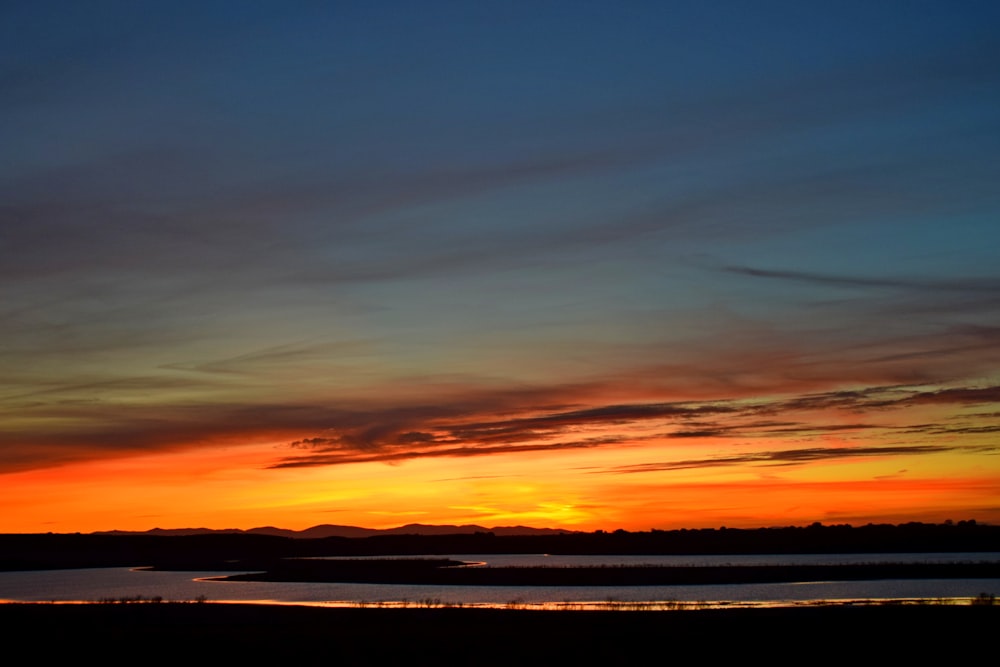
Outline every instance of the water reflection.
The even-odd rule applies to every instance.
[[[1000,595],[1000,579],[897,580],[682,586],[613,586],[563,587],[523,586],[451,586],[286,582],[225,582],[216,580],[233,572],[164,572],[124,568],[14,572],[0,572],[0,600],[31,602],[88,602],[142,598],[181,601],[243,602],[335,606],[443,606],[562,609],[665,609],[710,606],[762,606],[879,601],[967,603],[982,593]],[[456,560],[483,561],[490,567],[509,565],[548,565],[552,566],[662,564],[682,565],[821,564],[884,562],[1000,562],[1000,553],[982,554],[874,554],[779,556],[611,556],[465,555],[447,556]]]

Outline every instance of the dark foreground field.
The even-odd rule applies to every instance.
[[[876,661],[959,664],[989,664],[995,658],[996,634],[1000,626],[1000,606],[943,605],[819,606],[803,608],[658,611],[540,611],[438,608],[384,609],[348,609],[232,604],[161,603],[157,604],[0,604],[0,629],[8,654],[22,654],[23,660],[72,659],[83,664],[94,660],[117,664],[227,664],[281,660],[282,664],[365,665],[399,664],[442,665],[609,665],[758,663],[872,664]]]

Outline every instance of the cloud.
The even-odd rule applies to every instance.
[[[931,280],[872,278],[853,276],[828,275],[798,271],[769,270],[733,266],[725,268],[729,272],[754,277],[768,278],[828,286],[856,288],[884,288],[915,291],[972,292],[981,292],[994,295],[1000,290],[1000,279],[992,278],[966,279],[945,279]]]
[[[961,447],[937,445],[913,445],[909,446],[810,448],[756,452],[743,455],[715,457],[643,464],[613,468],[603,471],[609,473],[643,473],[687,469],[710,468],[740,465],[777,465],[781,466],[820,461],[854,458],[920,455],[968,451]]]
[[[625,405],[621,404],[490,421],[453,422],[441,415],[458,416],[457,406],[355,415],[356,422],[340,419],[331,429],[336,435],[302,439],[290,443],[289,448],[312,450],[315,454],[289,457],[278,465],[320,465],[342,462],[400,460],[433,456],[467,456],[528,451],[587,448],[643,439],[643,436],[631,435],[596,436],[568,441],[565,437],[586,433],[588,429],[625,428],[636,422],[671,419],[700,414],[729,412],[730,408],[715,406],[687,406],[662,404]],[[494,401],[479,399],[476,407],[464,405],[465,410],[474,409],[474,413],[461,416],[474,418],[495,405]]]
[[[460,458],[519,453],[586,449],[614,444],[619,444],[623,440],[612,438],[552,443],[486,445],[457,447],[449,446],[426,450],[395,451],[391,448],[372,453],[367,453],[351,450],[336,454],[321,454],[284,458],[269,467],[274,469],[378,462],[385,463],[396,463],[408,460],[427,458],[449,457]]]
[[[1000,402],[1000,386],[990,386],[988,387],[955,387],[934,391],[916,392],[905,400],[910,403],[953,404],[978,405],[995,403]]]
[[[719,425],[712,427],[704,424],[696,428],[689,427],[667,434],[671,438],[716,438],[720,437],[739,438],[764,437],[776,435],[786,436],[791,435],[800,435],[807,436],[812,435],[834,433],[842,431],[860,431],[887,428],[881,425],[865,423],[837,424],[799,422],[755,422],[727,425]]]
[[[373,338],[313,337],[279,345],[226,345],[181,353],[171,347],[189,333],[156,328],[154,315],[111,330],[107,336],[79,327],[24,328],[0,354],[13,369],[0,381],[0,408],[14,416],[0,430],[0,461],[19,466],[134,452],[266,438],[293,444],[278,464],[331,465],[365,456],[400,461],[416,457],[499,453],[506,447],[540,448],[609,447],[656,437],[676,441],[713,438],[814,437],[856,429],[879,439],[894,427],[930,435],[935,429],[969,437],[990,433],[996,417],[988,409],[959,423],[911,417],[921,408],[956,406],[979,409],[1000,403],[1000,386],[956,380],[960,376],[988,378],[1000,328],[968,324],[896,338],[879,333],[873,341],[830,340],[825,334],[722,318],[689,339],[651,340],[642,344],[581,342],[573,348],[576,356],[594,360],[583,375],[529,385],[470,374],[382,375],[377,363],[385,349]],[[60,364],[67,357],[145,359],[160,348],[169,349],[154,365],[86,365],[75,371]],[[44,352],[29,353],[39,341],[47,341]],[[39,307],[36,316],[52,318],[53,312]]]
[[[313,368],[327,361],[362,354],[371,349],[371,343],[364,341],[324,341],[295,343],[266,347],[230,357],[205,361],[166,364],[162,368],[210,374],[258,375],[279,370],[287,372],[290,367],[296,371],[305,368]]]
[[[831,392],[805,395],[781,401],[766,403],[759,411],[769,413],[782,413],[833,408],[857,413],[906,408],[922,405],[965,405],[970,406],[996,404],[1000,399],[1000,386],[972,387],[956,387],[941,389],[933,389],[909,386],[889,386],[885,387],[872,387],[864,390]]]
[[[275,467],[342,464],[360,461],[403,461],[409,458],[452,456],[482,456],[500,453],[602,447],[660,439],[797,437],[812,438],[843,432],[893,433],[902,430],[929,435],[938,432],[973,435],[993,432],[993,425],[953,426],[938,424],[907,425],[905,415],[899,415],[894,423],[801,421],[759,421],[759,414],[791,415],[820,412],[858,413],[867,411],[902,410],[929,402],[950,401],[976,405],[1000,402],[995,388],[925,391],[911,387],[877,387],[862,391],[838,391],[786,399],[757,400],[752,403],[735,400],[706,403],[618,404],[477,422],[474,417],[487,410],[488,401],[480,401],[476,409],[463,415],[471,421],[458,421],[415,410],[409,413],[410,420],[365,416],[378,426],[347,427],[339,424],[337,437],[322,437],[293,441],[289,448],[310,450],[308,454],[284,457]],[[751,455],[747,458],[709,459],[734,463],[800,461],[850,455],[864,456],[944,451],[948,448],[929,445],[840,448],[836,449],[814,448]],[[657,436],[656,430],[672,425],[678,428]],[[636,430],[637,426],[649,424],[655,429]],[[463,412],[446,410],[453,415]]]

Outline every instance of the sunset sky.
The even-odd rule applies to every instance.
[[[323,523],[388,528],[409,523],[557,527],[585,530],[962,520],[1000,521],[1000,1],[435,1],[281,2],[4,0],[0,16],[0,532],[80,532],[185,527],[302,529]]]

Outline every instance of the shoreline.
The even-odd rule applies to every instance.
[[[502,602],[451,602],[433,598],[413,600],[354,600],[286,601],[267,599],[256,600],[164,599],[160,596],[128,596],[87,600],[34,600],[0,599],[0,605],[111,606],[188,605],[240,605],[352,610],[423,610],[446,609],[475,611],[486,610],[545,612],[643,612],[725,610],[802,609],[817,607],[844,607],[957,606],[1000,606],[994,594],[981,593],[974,596],[924,598],[870,598],[771,600],[623,600],[612,598],[590,601],[530,602],[517,598]]]
[[[806,581],[857,581],[887,579],[1000,579],[1000,562],[948,563],[877,563],[841,565],[614,566],[495,566],[467,566],[458,561],[443,559],[331,560],[315,559],[284,559],[262,564],[258,571],[214,577],[220,581],[410,584],[473,586],[655,586],[771,583]]]

